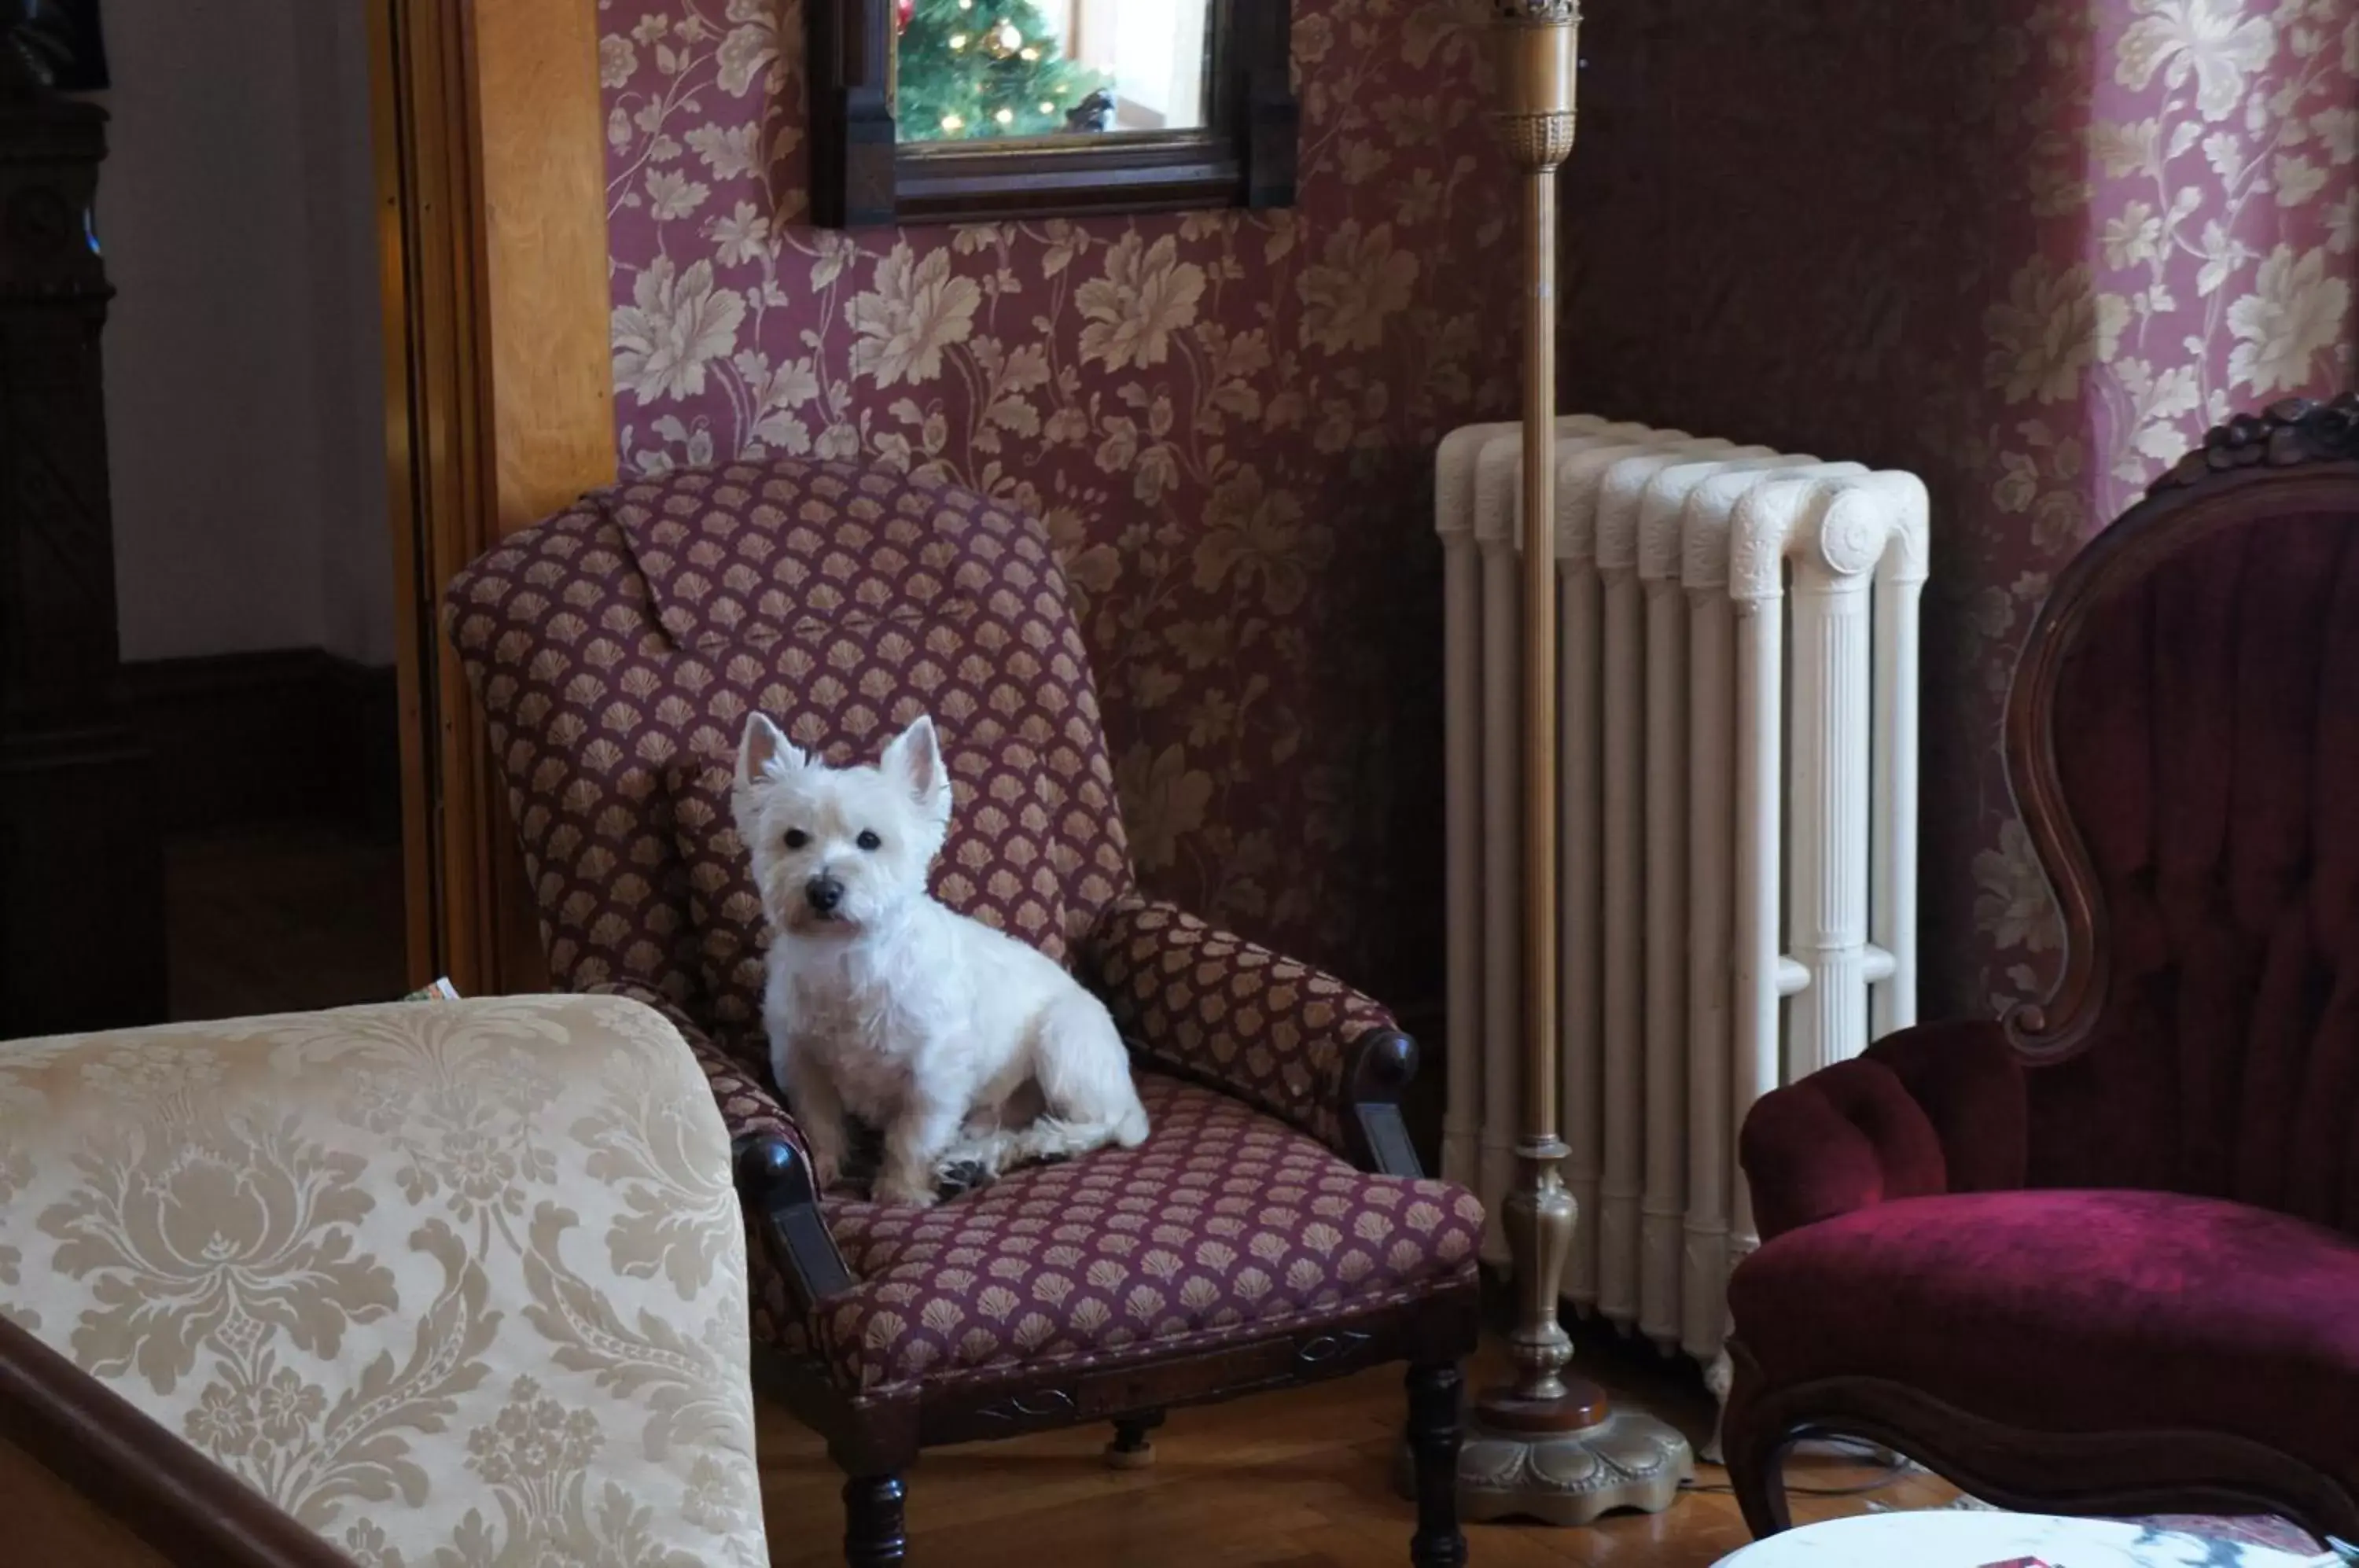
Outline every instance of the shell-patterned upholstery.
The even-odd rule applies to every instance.
[[[556,985],[567,990],[615,992],[661,1005],[695,1047],[733,1131],[795,1131],[771,1084],[758,1014],[765,925],[727,802],[737,744],[748,713],[761,710],[830,765],[873,760],[887,738],[923,712],[935,717],[955,791],[952,835],[933,874],[936,897],[1060,958],[1105,996],[1144,1069],[1214,1087],[1250,1109],[1289,1160],[1333,1182],[1385,1183],[1343,1163],[1336,1110],[1353,1041],[1393,1024],[1382,1007],[1321,973],[1210,927],[1136,887],[1087,655],[1060,569],[1038,522],[966,489],[851,464],[779,460],[670,473],[592,494],[565,512],[507,538],[462,573],[446,592],[445,626],[478,696],[519,834]],[[817,1339],[842,1375],[866,1385],[1002,1361],[998,1355],[859,1350],[880,1334],[843,1303],[796,1324],[757,1235],[756,1330],[777,1340]],[[1440,1212],[1418,1259],[1389,1245],[1353,1269],[1394,1291],[1470,1265],[1480,1211],[1453,1188],[1410,1182],[1427,1192],[1343,1203],[1352,1212]],[[832,1220],[871,1307],[910,1322],[942,1323],[984,1310],[950,1258],[913,1278],[908,1250],[897,1251],[888,1280],[867,1279],[864,1205],[832,1203]],[[1200,1281],[1190,1312],[1100,1325],[1096,1312],[1018,1345],[1025,1355],[1093,1352],[1129,1341],[1224,1333],[1267,1312]],[[1221,1123],[1223,1149],[1242,1135],[1219,1118],[1180,1116],[1143,1151],[1187,1163],[1186,1129]],[[1025,1187],[1051,1174],[1021,1172],[972,1210],[1016,1224]],[[1341,1278],[1299,1294],[1303,1311],[1352,1293]],[[1101,1258],[1100,1280],[1143,1267],[1134,1248]],[[1167,1211],[1162,1230],[1191,1223]]]

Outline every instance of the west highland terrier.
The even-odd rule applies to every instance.
[[[928,870],[946,840],[952,794],[931,720],[922,716],[886,747],[877,766],[831,769],[797,749],[768,719],[755,713],[743,735],[733,808],[771,929],[764,1012],[774,1073],[804,1131],[820,1187],[831,1185],[845,1167],[852,1116],[884,1133],[884,1159],[873,1192],[880,1201],[928,1206],[945,1181],[988,1181],[1014,1165],[1143,1143],[1149,1129],[1117,1031],[1104,1006],[1039,951],[942,906],[927,893]]]

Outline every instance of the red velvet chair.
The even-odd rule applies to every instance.
[[[1454,1505],[1461,1359],[1475,1341],[1481,1206],[1463,1190],[1421,1177],[1397,1105],[1416,1052],[1381,1005],[1309,966],[1215,929],[1136,886],[1082,634],[1041,526],[982,495],[871,468],[788,460],[678,472],[605,491],[503,541],[450,586],[446,626],[481,701],[538,900],[552,973],[561,989],[623,994],[666,1011],[694,1049],[737,1143],[753,1269],[754,1335],[796,1413],[824,1434],[846,1475],[847,1559],[858,1568],[903,1561],[902,1475],[924,1447],[1103,1421],[1134,1454],[1164,1410],[1407,1362],[1419,1508],[1409,1556],[1421,1568],[1465,1561]],[[924,711],[936,717],[957,800],[951,840],[935,869],[935,895],[1066,962],[1103,996],[1132,1048],[1153,1129],[1146,1146],[1021,1171],[926,1212],[814,1190],[798,1129],[770,1084],[760,1013],[764,920],[729,808],[737,739],[756,707],[832,765],[873,758],[886,736]]]
[[[1845,1433],[1886,1443],[2000,1505],[2063,1512],[2267,1511],[2359,1541],[2359,400],[2289,403],[2222,429],[2065,570],[2032,631],[2015,681],[2006,738],[2017,801],[2064,911],[2067,963],[2050,1001],[1997,1022],[1916,1028],[1760,1101],[1745,1125],[1741,1149],[1764,1242],[1732,1278],[1734,1382],[1723,1426],[1728,1462],[1748,1524],[1760,1535],[1788,1524],[1778,1465],[1798,1438]]]

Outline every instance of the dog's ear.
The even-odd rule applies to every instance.
[[[742,789],[805,767],[808,759],[770,720],[756,711],[749,716],[742,739],[736,772],[736,785]]]
[[[880,762],[880,772],[902,783],[932,819],[945,822],[950,815],[951,791],[935,727],[929,715],[921,715],[887,746]]]

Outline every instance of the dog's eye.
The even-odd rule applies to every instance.
[[[808,833],[799,828],[787,831],[783,840],[785,847],[789,850],[799,850],[808,844],[810,841]]]
[[[858,836],[856,842],[858,847],[864,851],[875,851],[881,847],[882,841],[878,834],[872,831],[864,830]]]

